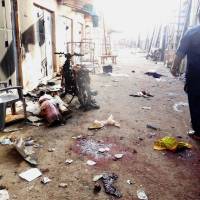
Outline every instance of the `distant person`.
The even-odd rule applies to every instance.
[[[174,76],[178,76],[179,72],[179,68],[182,60],[186,55],[187,57],[186,81],[185,87],[185,91],[187,92],[189,104],[191,119],[192,127],[194,131],[187,133],[192,137],[196,139],[200,139],[200,25],[197,26],[189,30],[183,37],[180,43],[180,45],[176,53],[176,55],[172,68],[171,67],[171,72]],[[200,11],[199,13],[199,21],[200,19]]]

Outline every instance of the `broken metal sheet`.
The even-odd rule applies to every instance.
[[[32,165],[35,166],[38,164],[36,159],[34,155],[34,151],[32,150],[32,146],[27,146],[25,145],[25,141],[21,138],[19,139],[18,140],[14,145],[14,146],[17,151],[24,159],[26,161]]]
[[[184,107],[188,106],[188,103],[184,102],[177,102],[179,103],[175,103],[173,107],[173,109],[177,112],[182,112],[184,111],[180,110],[180,107]]]
[[[28,170],[19,174],[19,176],[23,179],[24,179],[29,182],[33,181],[35,179],[41,176],[42,174],[39,169],[35,168],[32,168]]]

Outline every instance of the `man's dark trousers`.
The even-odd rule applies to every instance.
[[[191,119],[192,127],[196,134],[199,134],[200,137],[200,94],[195,94],[188,91],[188,98],[190,111]]]

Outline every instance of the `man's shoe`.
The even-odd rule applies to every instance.
[[[189,136],[194,139],[199,140],[200,140],[200,134],[192,130],[191,129],[188,133],[188,137]]]

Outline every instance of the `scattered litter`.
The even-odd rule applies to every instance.
[[[112,82],[119,82],[119,80],[112,80]]]
[[[60,182],[59,187],[63,188],[67,188],[68,186],[68,184],[66,183],[61,183]]]
[[[35,168],[32,168],[18,175],[23,179],[24,179],[29,182],[30,182],[37,178],[41,176],[42,174],[39,169]]]
[[[0,144],[5,145],[9,145],[13,144],[11,140],[9,139],[11,138],[0,138]]]
[[[26,118],[28,119],[28,120],[33,123],[39,122],[43,119],[36,116],[30,116]]]
[[[135,70],[132,70],[132,73],[135,73]]]
[[[89,160],[85,163],[87,163],[87,165],[92,166],[96,165],[96,162],[91,160]]]
[[[177,141],[177,139],[173,137],[169,137],[167,136],[163,138],[154,142],[154,150],[169,150],[175,152],[178,150],[188,149],[192,148],[192,145],[188,143],[184,142],[181,142]]]
[[[106,147],[104,148],[99,148],[99,150],[97,150],[101,153],[104,153],[110,151],[110,148]]]
[[[33,114],[34,115],[39,115],[41,111],[40,107],[38,102],[34,102],[30,101],[28,102],[27,103],[27,107],[26,108],[27,112],[29,112]]]
[[[182,112],[184,111],[180,110],[180,107],[184,107],[188,106],[188,103],[184,102],[177,102],[179,103],[175,103],[173,107],[173,109],[177,112]]]
[[[89,127],[88,129],[90,130],[94,130],[103,128],[104,126],[103,122],[101,122],[97,120],[95,120]]]
[[[29,149],[26,145],[25,147],[25,141],[21,138],[19,139],[18,139],[14,145],[14,146],[17,151],[24,159],[25,160],[32,165],[36,166],[38,164],[35,157],[34,158],[34,153],[30,145]]]
[[[110,126],[108,125],[113,126],[115,126],[119,128],[120,128],[120,124],[113,119],[113,115],[110,115],[108,119],[104,121],[100,121],[96,120],[90,125],[88,129],[91,130],[96,129],[100,129],[107,125]]]
[[[2,131],[5,133],[10,133],[19,131],[23,129],[24,128],[10,128],[12,129],[7,128]]]
[[[79,136],[73,136],[72,139],[82,139],[84,137],[81,135],[77,135]]]
[[[47,177],[42,177],[41,182],[41,183],[46,184],[50,182],[52,182],[50,181],[52,180]]]
[[[152,76],[152,77],[158,79],[156,78],[161,78],[163,75],[156,72],[146,72],[145,75]]]
[[[114,196],[118,198],[121,198],[122,197],[122,193],[114,186],[113,187],[114,180],[115,182],[118,178],[119,177],[115,174],[114,173],[110,174],[104,174],[102,178],[101,179],[103,183],[104,188],[106,193],[110,195]]]
[[[143,107],[142,108],[142,109],[147,110],[151,110],[151,107],[147,107],[145,106]]]
[[[159,130],[161,129],[155,126],[156,125],[147,124],[146,127],[153,130]]]
[[[113,156],[117,159],[121,159],[124,155],[125,154],[116,154]]]
[[[133,183],[131,180],[127,180],[127,184],[132,185]]]
[[[69,165],[70,164],[74,161],[70,159],[67,159],[65,162],[65,164]]]
[[[149,138],[154,138],[152,137],[156,136],[156,133],[154,132],[150,133],[148,135]]]
[[[42,148],[44,146],[40,144],[34,144],[33,147],[36,148]]]
[[[5,189],[0,189],[0,200],[9,200],[10,196],[9,198],[9,194],[7,190]]]
[[[54,152],[55,150],[55,148],[50,148],[49,147],[48,152]]]
[[[135,93],[137,94],[131,94],[128,96],[137,97],[142,97],[146,98],[155,97],[153,95],[148,92],[144,91],[140,91],[140,92]]]
[[[121,74],[113,73],[109,73],[110,76],[117,77],[129,77],[129,75],[127,74]]]
[[[143,189],[138,189],[137,192],[137,197],[141,200],[148,200],[148,198],[146,194]]]
[[[93,177],[93,182],[95,182],[99,180],[103,177],[103,174],[99,174],[101,175],[97,175]]]
[[[92,140],[94,139],[83,139],[79,141],[78,140],[77,147],[80,149],[80,153],[84,155],[89,155],[90,157],[92,156],[96,160],[103,158],[112,158],[112,156],[108,151],[103,153],[100,153],[99,150],[101,148],[105,149],[108,148],[110,149],[112,146],[112,144],[104,144],[103,142]]]
[[[24,145],[27,146],[33,146],[35,141],[31,138],[27,138],[26,140],[25,138]]]
[[[95,194],[99,193],[101,190],[101,185],[99,183],[95,183],[93,191]]]

